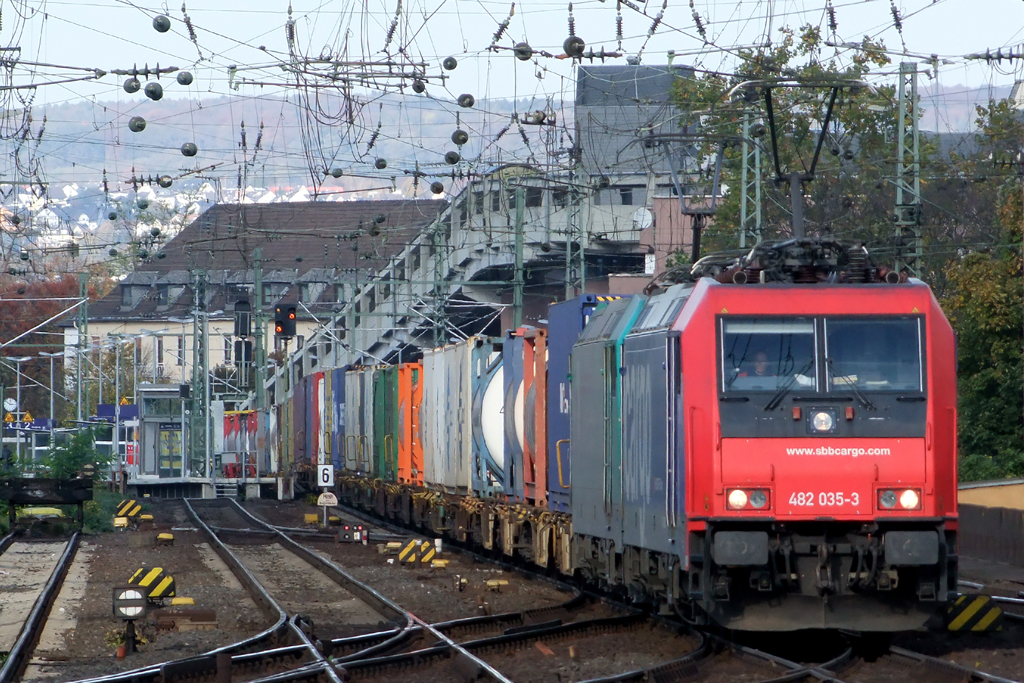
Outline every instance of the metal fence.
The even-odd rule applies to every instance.
[[[1024,566],[1024,511],[1005,508],[970,505],[958,505],[960,518],[959,551],[961,555],[977,559],[1006,563]]]

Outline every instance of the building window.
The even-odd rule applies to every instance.
[[[155,371],[158,376],[163,376],[164,358],[164,341],[163,337],[158,336],[155,339],[156,352],[155,350]]]
[[[478,215],[483,213],[485,193],[482,191],[473,191],[473,197],[474,213]]]
[[[412,271],[414,272],[419,270],[421,266],[421,248],[417,247],[412,250]]]
[[[297,335],[296,338],[296,350],[302,349],[304,346],[304,335]]]
[[[185,350],[185,339],[184,335],[179,335],[175,338],[177,339],[177,344],[176,365],[181,366],[183,365],[183,362]]]
[[[500,192],[496,191],[491,191],[491,212],[500,212],[501,208],[501,197]]]
[[[565,190],[553,190],[551,198],[555,207],[560,208],[566,208],[568,201],[568,192]]]
[[[543,188],[528,186],[526,189],[526,195],[525,199],[526,207],[531,208],[538,208],[542,206],[543,198]]]
[[[167,285],[162,285],[158,287],[157,294],[157,304],[161,306],[166,306],[168,303],[168,289],[169,289]]]
[[[626,206],[631,206],[633,203],[633,187],[623,187],[619,189],[621,205]]]
[[[127,306],[131,306],[132,300],[131,287],[127,285],[123,285],[121,289],[122,297],[122,305]]]
[[[224,340],[224,364],[227,365],[231,364],[232,360],[232,341],[231,337],[225,335],[223,338]]]

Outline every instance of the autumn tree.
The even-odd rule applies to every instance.
[[[1024,138],[1024,118],[1007,100],[978,108],[978,150],[961,164],[977,193],[993,195],[987,221],[980,221],[966,232],[946,273],[946,292],[942,303],[958,334],[959,428],[960,472],[964,481],[1024,475],[1024,295],[1021,252],[1024,209],[1020,171],[1011,162],[1019,159],[1021,142]]]
[[[0,385],[4,398],[14,398],[19,381],[17,369],[20,365],[21,412],[28,412],[37,418],[49,417],[50,385],[50,359],[41,353],[62,353],[64,349],[63,326],[74,320],[74,312],[64,317],[57,314],[71,307],[79,296],[79,274],[50,269],[50,274],[34,274],[13,269],[16,273],[0,275],[0,343],[7,343],[52,318],[49,323],[7,345],[0,353]],[[67,396],[63,355],[54,359],[55,410],[58,418],[66,418],[74,413],[73,407],[61,397]],[[101,275],[89,278],[88,296],[90,300],[97,300],[109,290],[109,279]],[[18,364],[12,358],[28,358]]]

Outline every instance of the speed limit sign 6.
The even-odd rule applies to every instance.
[[[318,465],[318,485],[323,488],[332,488],[334,485],[334,470],[333,465]]]

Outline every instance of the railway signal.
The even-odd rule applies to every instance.
[[[113,588],[113,615],[126,622],[125,653],[133,653],[137,651],[136,644],[135,621],[145,617],[147,609],[147,598],[143,590],[136,586],[123,586]]]
[[[291,338],[295,336],[296,332],[296,328],[297,312],[295,307],[291,307],[275,306],[275,333],[278,337],[285,338]]]

